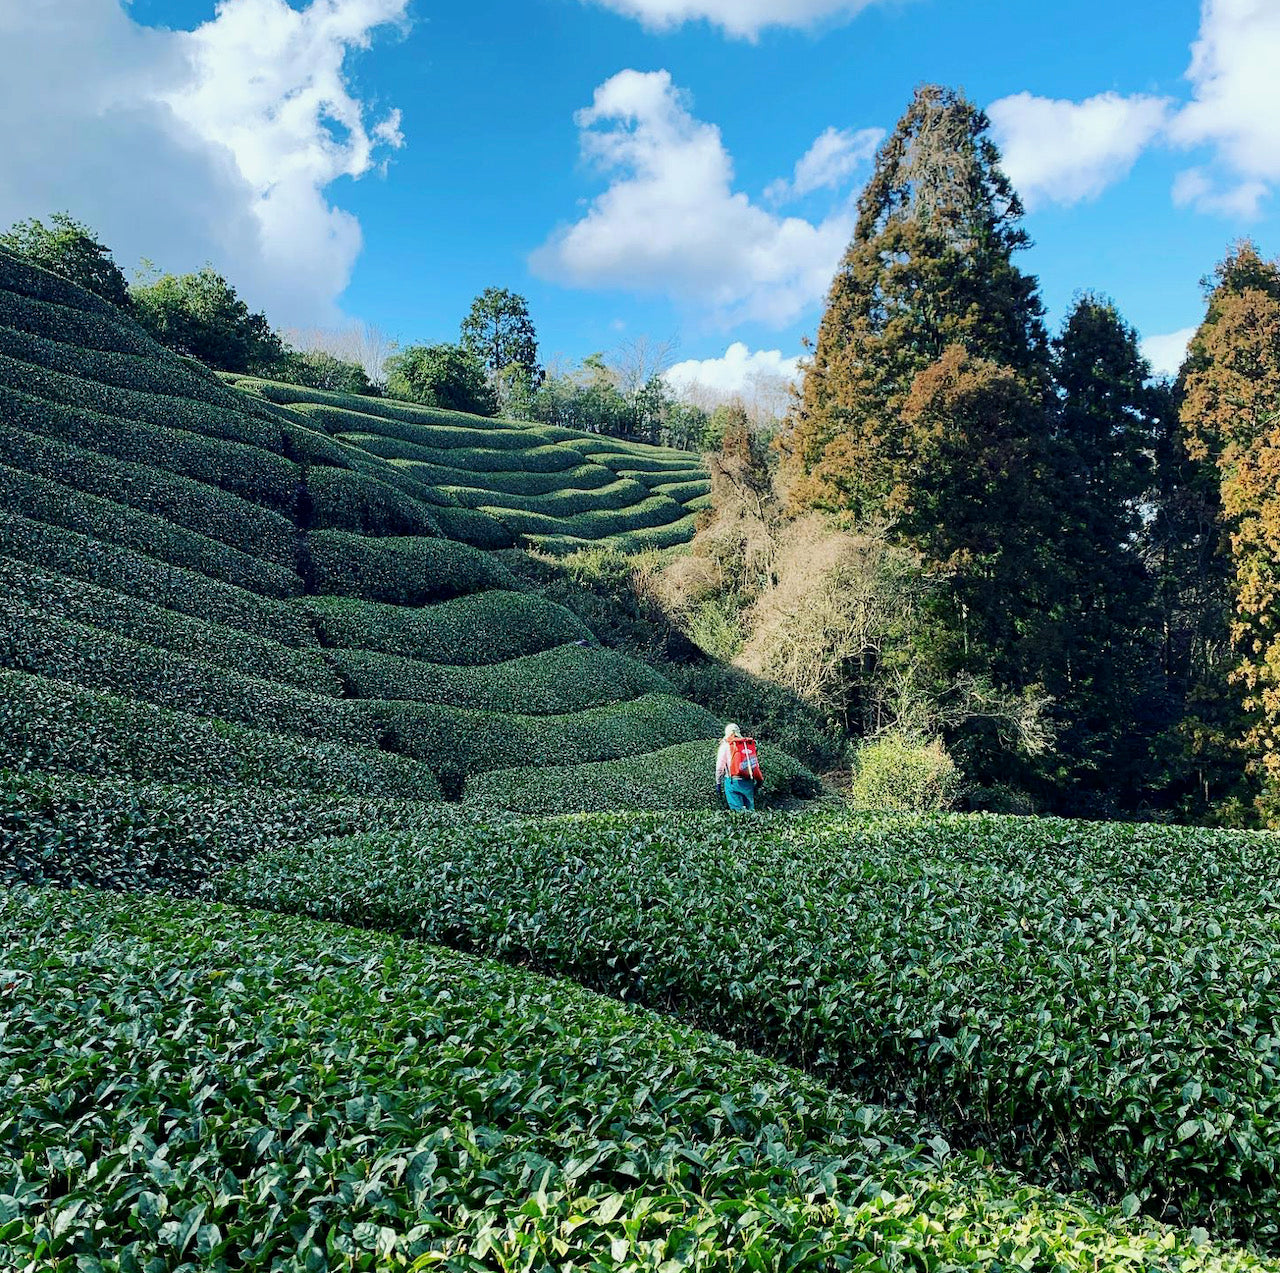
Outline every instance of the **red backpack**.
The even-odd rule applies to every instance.
[[[729,773],[730,777],[751,779],[757,781],[763,781],[763,774],[760,764],[755,740],[750,738],[737,737],[730,740],[730,756]]]

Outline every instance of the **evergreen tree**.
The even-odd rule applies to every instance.
[[[793,478],[792,503],[873,515],[899,485],[910,482],[915,448],[900,411],[916,376],[956,344],[972,355],[1005,366],[1039,386],[1047,379],[1048,348],[1035,281],[1013,265],[1013,254],[1027,245],[1020,202],[1001,169],[986,115],[953,90],[923,86],[878,155],[873,176],[860,201],[856,232],[834,280],[795,421],[783,444]]]
[[[1160,677],[1160,642],[1154,582],[1142,549],[1143,503],[1153,485],[1153,457],[1165,392],[1150,385],[1150,368],[1140,351],[1137,333],[1109,302],[1087,295],[1078,301],[1054,344],[1055,405],[1051,415],[1054,445],[1055,558],[1060,569],[1047,646],[1041,655],[1045,687],[1052,696],[1070,809],[1104,812],[1114,803],[1131,807],[1156,779],[1153,745],[1169,724],[1169,701]]]
[[[1248,242],[1235,249],[1217,271],[1206,318],[1190,346],[1181,417],[1192,458],[1213,462],[1219,474],[1222,519],[1228,536],[1234,604],[1232,636],[1237,659],[1232,679],[1242,696],[1243,729],[1240,741],[1266,788],[1261,803],[1264,815],[1280,826],[1280,262],[1265,262]]]
[[[496,392],[486,377],[484,367],[466,350],[456,345],[408,346],[387,360],[387,396],[445,409],[490,417],[497,413],[498,403]]]
[[[0,247],[26,257],[37,265],[83,286],[103,299],[117,306],[128,308],[130,303],[127,281],[116,264],[109,249],[97,239],[93,231],[64,212],[52,214],[47,226],[37,218],[15,223],[8,232],[0,236]]]
[[[513,368],[521,369],[535,390],[545,374],[539,366],[536,333],[525,298],[506,289],[488,288],[474,300],[461,328],[461,346],[484,367],[493,382]]]

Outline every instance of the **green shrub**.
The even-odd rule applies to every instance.
[[[306,486],[312,502],[313,525],[318,528],[340,529],[371,536],[437,536],[443,533],[432,509],[390,484],[363,473],[331,467],[313,466],[307,470]]]
[[[590,490],[562,489],[543,494],[525,495],[508,492],[498,492],[485,486],[451,486],[447,489],[464,505],[486,508],[497,517],[514,509],[559,519],[571,518],[580,514],[614,511],[624,512],[650,499],[648,490],[637,483],[616,480],[610,484]]]
[[[655,493],[663,495],[686,507],[693,501],[700,500],[710,495],[710,484],[707,478],[695,478],[681,481],[654,484],[651,488]]]
[[[552,534],[530,535],[530,540],[544,551],[563,555],[607,546],[625,555],[630,555],[648,550],[669,548],[690,542],[696,530],[696,515],[687,514],[668,524],[646,529],[612,533],[599,539],[591,539],[569,534]]]
[[[83,582],[93,584],[191,616],[201,618],[291,646],[306,647],[316,644],[302,613],[269,598],[251,593],[142,553],[72,531],[14,515],[0,508],[0,555]]]
[[[430,769],[403,758],[349,746],[281,736],[217,720],[211,720],[22,673],[0,670],[0,768],[50,770],[94,777],[128,778],[136,781],[213,786],[260,786],[414,799],[439,799],[440,789]]]
[[[7,1046],[0,1053],[0,1090],[17,1093],[0,1128],[6,1202],[0,1261],[11,1268],[277,1269],[790,1269],[793,1273],[892,1265],[921,1270],[1008,1267],[1141,1273],[1161,1266],[1189,1273],[1234,1273],[1263,1263],[1036,1191],[965,1160],[907,1114],[857,1104],[707,1036],[567,986],[373,934],[162,899],[97,898],[25,888],[0,897],[0,946]]]
[[[296,556],[297,536],[293,524],[280,515],[218,488],[177,476],[153,465],[129,463],[51,438],[41,437],[0,423],[0,463],[79,492],[115,502],[222,543],[254,557],[292,570]]]
[[[1280,836],[955,815],[741,818],[667,814],[657,817],[601,816],[460,831],[452,836],[371,838],[256,860],[220,889],[223,896],[351,923],[370,923],[537,968],[694,1021],[741,1045],[789,1061],[865,1098],[892,1098],[944,1122],[954,1143],[982,1147],[1006,1167],[1148,1209],[1276,1248],[1280,1183],[1273,1168],[1280,1100],[1275,1021],[1280,1017],[1276,909]]]
[[[295,512],[302,471],[298,465],[262,448],[212,437],[68,407],[0,386],[0,411],[11,425],[26,431],[60,439],[127,462],[144,464],[221,488],[252,502],[291,516]]]
[[[481,475],[464,469],[410,462],[395,463],[397,470],[412,472],[419,480],[455,491],[461,489],[473,493],[469,502],[504,502],[491,497],[512,495],[529,498],[562,493],[589,493],[617,483],[617,476],[605,466],[582,464],[558,472],[486,471]],[[483,500],[477,499],[475,493],[487,494],[491,498]]]
[[[650,497],[618,511],[604,510],[587,511],[572,515],[552,515],[493,506],[484,506],[483,511],[499,518],[515,532],[531,535],[551,535],[593,540],[669,525],[683,518],[685,514],[681,506],[663,497]]]
[[[27,257],[16,254],[0,244],[0,292],[8,292],[33,299],[67,306],[97,317],[118,320],[120,313],[118,307],[80,286],[59,275],[38,266]]]
[[[407,423],[349,411],[341,411],[318,405],[303,405],[295,409],[315,426],[336,437],[356,441],[360,444],[394,441],[432,451],[443,451],[476,449],[521,451],[531,447],[532,441],[523,430],[464,417],[458,424],[433,422]]]
[[[332,660],[358,698],[408,700],[490,712],[548,715],[572,713],[638,698],[644,694],[670,692],[670,685],[648,665],[592,644],[561,646],[486,666],[462,667],[420,661],[366,651],[342,650],[332,652]]]
[[[472,592],[514,586],[514,581],[504,567],[488,555],[467,545],[441,539],[387,537],[372,540],[340,531],[319,531],[309,535],[309,548],[318,592],[401,605],[415,606]]]
[[[341,696],[342,682],[317,650],[298,649],[227,626],[166,609],[139,598],[31,567],[0,555],[0,596],[39,609],[45,616],[85,624],[207,664],[331,697]],[[291,622],[288,629],[296,638],[308,635]]]
[[[264,596],[281,598],[301,592],[301,580],[292,570],[257,558],[201,534],[182,528],[162,519],[0,464],[0,505],[11,513],[83,534],[93,540],[130,548]]]
[[[589,629],[570,611],[534,594],[509,591],[487,591],[420,608],[411,608],[332,597],[308,597],[300,603],[300,617],[304,614],[325,646],[339,649],[371,651],[430,663],[475,666],[500,663],[568,643],[594,640]]]
[[[723,803],[714,776],[718,740],[712,738],[657,749],[637,756],[624,765],[613,762],[557,766],[542,770],[508,769],[475,775],[465,783],[465,800],[468,805],[539,815],[625,811],[721,809]],[[768,744],[761,744],[761,759],[766,781],[759,800],[762,810],[813,797],[822,792],[819,780],[795,760]]]
[[[342,434],[343,439],[373,455],[390,460],[411,461],[433,467],[443,466],[482,476],[491,471],[508,473],[516,469],[528,472],[563,473],[580,468],[584,459],[576,452],[554,445],[530,446],[526,439],[515,436],[518,444],[500,448],[485,444],[444,446],[430,445],[413,430],[414,437],[409,439],[368,434]]]
[[[940,740],[925,742],[897,733],[889,733],[863,741],[857,749],[850,795],[855,808],[876,811],[923,813],[942,811],[952,806],[960,794],[961,774]]]
[[[59,619],[9,598],[0,599],[0,667],[39,675],[90,689],[109,692],[195,715],[232,721],[273,732],[376,748],[378,737],[367,715],[353,704],[211,665],[89,625]]]
[[[429,828],[445,815],[440,805],[260,789],[219,789],[142,785],[61,775],[4,773],[0,775],[0,886],[10,888],[19,883],[133,891],[157,889],[190,894],[202,891],[211,875],[263,851],[326,836],[344,836],[372,829],[413,830]]]

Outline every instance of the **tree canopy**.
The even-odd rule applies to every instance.
[[[484,367],[476,357],[461,346],[445,344],[409,346],[391,357],[386,363],[388,395],[431,406],[489,417],[496,415],[498,408],[496,392],[486,376]]]
[[[475,299],[461,326],[461,345],[494,379],[513,368],[519,368],[537,386],[543,374],[538,364],[538,349],[536,333],[525,297],[503,288],[488,288]]]
[[[0,235],[0,246],[29,259],[41,267],[77,283],[110,303],[125,308],[130,304],[128,284],[111,253],[90,228],[71,217],[68,212],[57,212],[50,217],[48,225],[35,218],[15,223],[8,232]]]

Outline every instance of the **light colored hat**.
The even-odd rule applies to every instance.
[[[724,737],[727,739],[736,736],[741,736],[741,732],[737,724],[730,723],[725,726]]]

